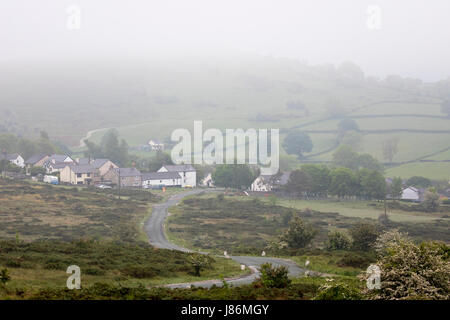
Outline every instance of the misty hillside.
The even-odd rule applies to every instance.
[[[153,138],[167,140],[175,128],[192,128],[194,120],[203,120],[204,127],[227,128],[281,128],[282,138],[290,129],[298,128],[309,133],[315,146],[307,156],[309,161],[329,161],[336,146],[337,124],[343,118],[351,118],[357,122],[361,134],[354,149],[370,153],[383,162],[382,145],[384,140],[393,138],[399,141],[399,151],[393,161],[399,163],[428,159],[441,161],[450,159],[449,152],[450,119],[441,112],[441,103],[450,90],[450,80],[432,84],[392,75],[382,80],[366,76],[357,65],[349,62],[338,65],[310,66],[300,61],[253,56],[236,59],[182,60],[158,60],[128,63],[109,61],[33,67],[21,66],[9,66],[1,76],[0,108],[3,129],[26,136],[34,136],[44,129],[53,138],[68,144],[76,151],[81,139],[91,130],[115,127],[131,146],[138,146]],[[91,136],[97,142],[103,133],[102,129]]]

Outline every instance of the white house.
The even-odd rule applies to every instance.
[[[401,199],[404,200],[416,201],[420,201],[421,199],[421,194],[420,190],[412,186],[405,188],[402,191]]]
[[[150,188],[153,186],[158,186],[173,187],[177,186],[181,187],[182,183],[182,178],[178,172],[153,172],[147,173],[142,174],[142,188]]]
[[[53,154],[48,157],[45,161],[43,165],[44,168],[46,169],[47,173],[59,172],[67,165],[75,163],[73,159],[70,156],[66,155]],[[55,168],[55,164],[57,167],[59,168]]]
[[[291,172],[285,172],[283,173],[279,173],[275,175],[261,175],[254,180],[250,187],[250,191],[261,192],[268,192],[273,191],[273,190],[282,186],[286,185],[289,179],[290,175]]]
[[[151,150],[155,151],[164,150],[164,144],[162,142],[155,140],[151,139],[150,141],[149,139],[148,145],[150,146]]]
[[[212,175],[213,174],[209,173],[201,180],[201,185],[204,187],[214,187],[214,181],[212,179]]]
[[[7,160],[19,167],[23,168],[25,165],[25,161],[23,157],[16,153],[14,154],[0,154],[0,160]]]
[[[270,192],[272,189],[272,183],[270,182],[270,178],[273,176],[267,175],[261,175],[255,179],[251,185],[250,189],[251,191],[260,192]]]
[[[164,165],[157,171],[160,172],[177,172],[181,177],[181,187],[185,187],[189,186],[194,187],[196,186],[196,172],[195,168],[191,165]]]

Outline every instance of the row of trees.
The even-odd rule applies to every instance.
[[[119,142],[118,131],[115,129],[109,129],[104,135],[99,145],[95,143],[87,140],[84,141],[88,149],[84,153],[85,157],[98,158],[105,158],[110,160],[120,166],[124,166],[128,164],[130,157],[128,153],[129,148],[127,142],[122,138]]]
[[[368,199],[384,199],[386,192],[386,186],[385,179],[379,170],[359,169],[355,171],[348,168],[342,167],[333,168],[331,169],[323,165],[306,164],[308,165],[303,165],[301,169],[293,171],[285,188],[286,191],[301,197],[308,197],[316,198],[325,197],[329,194],[344,198],[354,197]]]
[[[26,138],[22,138],[10,133],[0,134],[0,152],[5,153],[17,153],[26,159],[34,154],[48,154],[61,153],[67,151],[66,147],[60,143],[56,142],[50,140],[48,134],[44,131],[42,131],[38,139],[32,140]]]

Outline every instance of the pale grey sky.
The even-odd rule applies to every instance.
[[[164,55],[175,56],[217,56],[255,53],[269,56],[293,58],[306,61],[311,64],[332,63],[337,64],[346,60],[354,61],[369,75],[384,76],[391,74],[421,78],[428,82],[450,77],[450,0],[316,0],[312,1],[290,0],[58,0],[2,0],[0,7],[0,65],[26,62],[36,63],[59,60],[65,61],[113,58],[133,59]],[[66,9],[71,5],[77,5],[81,10],[80,30],[70,30],[66,27],[68,16]],[[381,10],[381,25],[379,30],[369,29],[366,24],[368,6],[378,6]]]

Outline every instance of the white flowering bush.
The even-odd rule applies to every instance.
[[[364,294],[370,299],[382,299],[386,300],[397,299],[441,299],[445,300],[450,299],[450,246],[441,242],[424,242],[418,245],[414,244],[407,236],[395,230],[378,237],[375,247],[379,256],[376,264],[381,270],[381,288],[373,290],[365,289]],[[365,273],[360,276],[362,280],[366,281],[369,275]]]

